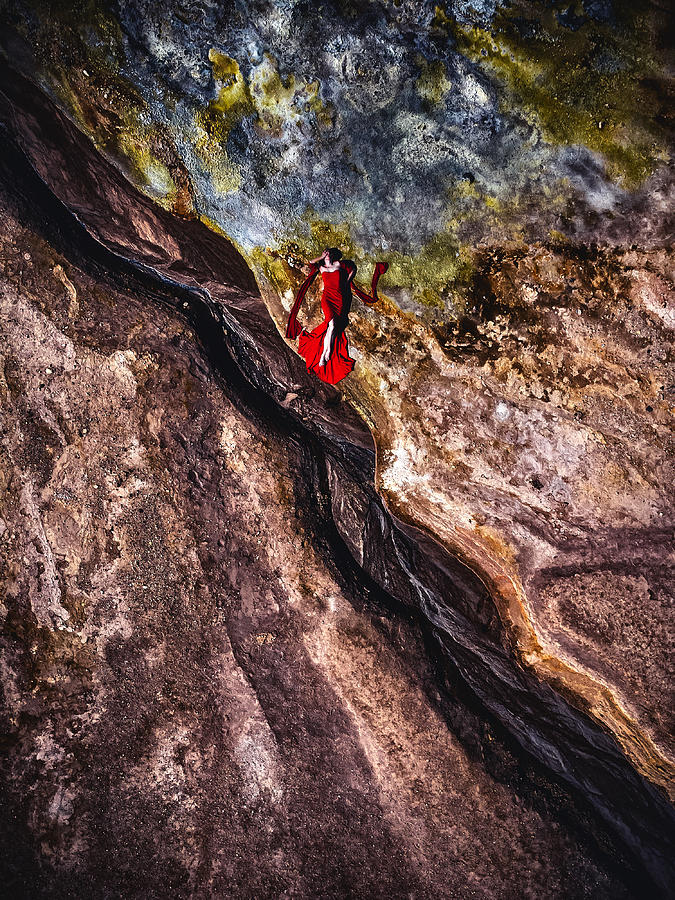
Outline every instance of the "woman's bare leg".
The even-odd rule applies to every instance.
[[[320,366],[325,366],[330,358],[334,344],[334,322],[332,318],[330,321],[325,335],[322,354],[319,363]]]

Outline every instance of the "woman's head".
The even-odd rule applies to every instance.
[[[330,248],[324,251],[324,256],[326,256],[330,264],[333,264],[342,258],[342,251],[337,248]]]

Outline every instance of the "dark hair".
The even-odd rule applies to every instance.
[[[351,282],[349,278],[349,266],[342,263],[340,270],[340,277],[339,284],[343,302],[342,307],[341,315],[334,318],[337,335],[347,327],[349,321],[349,317],[352,301],[352,297]],[[356,272],[356,265],[350,260],[345,260],[345,263],[350,264]],[[341,251],[337,251],[342,256]]]
[[[342,258],[342,251],[337,248],[329,248],[327,252],[328,252],[331,264],[335,262]]]

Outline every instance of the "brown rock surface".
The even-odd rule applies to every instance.
[[[672,289],[672,255],[664,251],[605,251],[543,246],[525,251],[485,252],[463,320],[438,327],[432,337],[422,326],[412,327],[393,314],[378,319],[375,337],[354,328],[367,375],[352,380],[345,390],[372,423],[378,449],[377,486],[394,513],[429,530],[484,577],[495,597],[518,655],[541,676],[568,692],[614,733],[639,771],[674,795],[673,699],[674,565],[672,542],[674,519],[671,486],[675,480],[673,414],[675,295]]]
[[[316,254],[318,242],[340,243],[364,263],[382,252],[391,257],[390,297],[371,310],[354,305],[350,334],[358,362],[343,391],[371,428],[377,446],[377,489],[398,516],[434,535],[484,579],[495,598],[517,659],[614,734],[635,768],[673,799],[675,779],[669,644],[657,662],[648,648],[672,632],[672,352],[672,170],[670,26],[663,3],[590,3],[574,9],[521,2],[336,5],[327,16],[314,5],[156,3],[63,5],[30,0],[1,6],[2,56],[46,91],[98,149],[158,203],[182,216],[198,216],[237,242],[247,255],[280,332],[299,276],[296,259]],[[62,145],[45,154],[45,136],[31,142],[29,115],[19,124],[38,170],[97,235],[124,253],[185,281],[195,277],[195,248],[210,246],[193,222],[184,229],[185,242],[170,240],[162,217],[112,191],[103,205],[91,200],[105,188],[69,161]],[[599,619],[591,644],[588,630],[624,570],[645,588],[621,593],[622,631],[609,648]],[[569,572],[584,578],[584,627],[547,598],[566,591]],[[270,328],[254,337],[259,370],[293,395],[295,384],[266,364],[277,337]],[[197,266],[215,301],[239,301],[223,290],[218,265],[202,259]]]
[[[294,895],[467,896],[467,883],[482,896],[622,895],[634,864],[620,848],[628,846],[663,886],[670,809],[625,763],[612,740],[574,709],[586,687],[550,674],[559,695],[517,664],[510,648],[514,633],[525,646],[528,629],[505,634],[502,623],[527,625],[524,607],[503,605],[516,563],[485,520],[474,528],[472,544],[448,538],[449,519],[421,501],[457,486],[455,506],[485,516],[489,492],[473,480],[433,483],[435,460],[397,511],[405,521],[426,524],[432,537],[390,518],[372,489],[373,449],[368,429],[333,390],[314,386],[270,319],[234,249],[195,222],[180,222],[135,193],[52,110],[49,115],[26,93],[13,111],[13,127],[43,176],[104,244],[132,260],[112,255],[70,221],[54,199],[8,207],[4,218],[5,396],[7,401],[5,543],[10,581],[6,619],[10,797],[28,834],[14,846],[39,855],[44,878],[51,860],[66,895],[99,872],[96,890],[123,891],[140,872],[160,892]],[[656,577],[668,578],[658,532],[644,530],[644,546],[652,552],[649,577],[631,567],[579,565],[596,547],[560,541],[570,552],[566,566],[552,567],[550,548],[531,560],[532,590],[560,648],[578,666],[581,646],[593,675],[621,682],[625,691],[659,688],[664,668],[641,649],[661,619],[635,615],[635,590],[649,598]],[[408,413],[418,404],[442,420],[418,433],[407,423],[401,433],[420,457],[449,423],[433,402],[450,403],[448,383],[433,382],[431,365],[460,365],[461,350],[471,349],[454,389],[474,417],[474,436],[496,447],[485,471],[493,480],[505,470],[492,416],[497,397],[477,384],[502,383],[469,336],[423,358],[427,336],[420,332],[420,381],[409,381]],[[608,599],[589,606],[578,601],[589,583],[601,598],[619,594],[632,620],[603,644],[591,614],[609,630]],[[527,544],[547,517],[539,506],[518,516],[502,502],[499,521]],[[503,620],[479,580],[432,539],[435,532],[492,579]],[[372,420],[374,395],[351,381],[350,398]],[[550,506],[544,537],[553,543],[559,501],[531,483]],[[404,490],[411,471],[402,446],[396,484]],[[626,668],[619,641],[629,644],[641,664]],[[514,457],[514,479],[538,473]],[[563,451],[573,420],[564,417],[558,445]],[[608,838],[579,793],[614,833]],[[513,339],[540,335],[532,322]],[[491,488],[495,502],[505,497],[502,483]],[[533,400],[529,413],[549,422]],[[53,247],[34,233],[45,227]],[[667,727],[656,711],[651,728]],[[486,279],[499,277],[486,259]]]
[[[188,326],[175,315],[85,274],[19,223],[3,197],[0,238],[2,257],[2,554],[5,571],[3,678],[5,687],[8,794],[17,818],[31,834],[24,851],[40,855],[32,872],[15,871],[11,889],[67,896],[469,896],[555,896],[574,885],[569,895],[620,896],[623,890],[566,831],[525,805],[473,761],[443,720],[419,635],[402,622],[392,631],[351,604],[353,588],[318,555],[303,524],[303,451],[234,405]]]

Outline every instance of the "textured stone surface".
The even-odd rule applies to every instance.
[[[126,190],[83,141],[61,137],[59,120],[8,80],[3,115],[43,178],[109,248],[195,290],[168,285],[163,300],[181,308],[212,352],[222,328],[269,421],[282,421],[284,410],[331,452],[326,475],[335,525],[365,574],[431,622],[436,639],[488,714],[524,748],[590,802],[654,874],[668,857],[668,814],[661,797],[673,791],[672,664],[673,299],[667,161],[669,142],[661,13],[649,4],[627,11],[613,4],[555,5],[545,14],[521,3],[508,12],[489,5],[336,7],[306,39],[318,12],[313,6],[181,7],[171,19],[150,5],[64,8],[29,3],[4,6],[3,47],[14,64],[42,84],[103,153],[159,206]],[[280,337],[300,263],[327,244],[338,243],[362,264],[384,254],[393,264],[383,281],[386,296],[373,310],[354,304],[349,336],[358,364],[340,393],[313,382]],[[69,622],[51,546],[72,537],[109,553],[92,517],[71,523],[65,508],[40,515],[40,472],[69,435],[52,407],[36,402],[22,410],[25,437],[14,448],[17,469],[37,479],[25,492],[27,568],[19,595],[32,597],[41,625]],[[140,357],[113,356],[106,344],[104,361],[85,370],[99,396],[86,414],[69,407],[87,444],[91,417],[114,411],[121,440],[130,421]],[[74,323],[82,313],[83,299],[65,259],[49,268]],[[145,269],[131,266],[118,286],[151,301],[159,289]],[[71,235],[94,282],[109,263],[92,245]],[[376,444],[375,486],[402,525],[400,531],[368,487],[373,450],[368,427]],[[42,351],[27,347],[8,377],[20,383]],[[11,250],[9,272],[22,284],[31,267]],[[236,239],[246,258],[202,227],[196,217]],[[657,787],[654,793],[622,763],[614,738],[633,767]],[[316,298],[306,309],[309,322],[317,313]]]
[[[439,347],[420,330],[417,346],[419,366],[408,362],[416,346],[392,325],[385,344],[397,343],[394,358],[378,353],[380,402],[358,384],[352,390],[372,417],[378,438],[379,485],[394,508],[422,521],[485,573],[502,604],[502,611],[526,660],[554,678],[568,680],[614,730],[637,765],[659,783],[672,787],[673,728],[672,715],[673,604],[672,493],[675,460],[672,425],[673,378],[671,258],[662,252],[589,253],[587,258],[541,246],[527,255],[500,253],[486,258],[470,315],[435,332]],[[609,614],[616,624],[611,634],[602,626]]]
[[[401,622],[393,626],[352,605],[353,589],[318,555],[306,529],[301,449],[235,406],[181,318],[79,270],[18,222],[3,196],[0,238],[2,253],[2,555],[4,575],[2,666],[5,701],[5,876],[14,896],[467,896],[467,885],[475,896],[629,896],[563,826],[538,813],[490,775],[448,729],[417,630]]]
[[[79,10],[18,3],[3,40],[8,57],[46,87],[103,152],[151,196],[180,215],[200,217],[235,240],[251,265],[275,323],[282,330],[302,260],[329,243],[339,243],[362,264],[384,254],[392,262],[383,287],[389,296],[373,310],[354,303],[350,336],[358,363],[343,392],[372,428],[377,447],[377,487],[398,515],[433,532],[480,573],[493,590],[519,657],[557,687],[560,683],[616,735],[637,769],[672,794],[673,773],[671,670],[672,600],[672,356],[673,306],[667,157],[673,139],[663,110],[670,83],[664,63],[664,19],[654,5],[588,4],[573,13],[562,4],[543,13],[522,2],[503,10],[498,4],[315,6],[284,4],[178,6],[169,19],[166,4],[86,5]],[[609,590],[627,572],[620,592],[623,626],[609,650],[600,633]],[[565,591],[570,574],[583,577],[585,605],[578,615],[551,599]],[[658,663],[648,647],[664,646]]]

